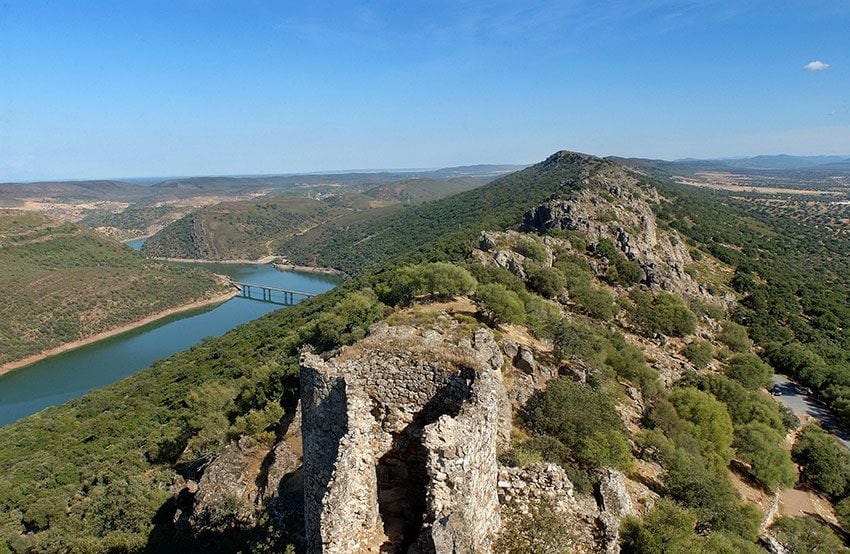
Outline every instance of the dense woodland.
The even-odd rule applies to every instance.
[[[624,552],[756,552],[761,512],[738,495],[727,470],[733,459],[744,462],[748,476],[767,492],[794,485],[797,477],[791,456],[801,467],[800,480],[834,501],[840,515],[850,516],[850,501],[841,501],[850,491],[850,455],[818,427],[805,427],[792,453],[781,446],[787,431],[800,423],[763,392],[774,366],[810,384],[846,418],[850,417],[850,338],[842,323],[849,321],[847,249],[818,237],[816,232],[785,220],[771,221],[747,212],[747,205],[725,195],[654,181],[666,199],[654,207],[662,221],[688,238],[693,254],[735,268],[729,283],[705,283],[709,286],[731,286],[741,296],[741,308],[734,313],[673,294],[654,293],[639,283],[641,276],[618,251],[604,244],[591,248],[583,235],[552,232],[552,237],[570,242],[570,249],[556,250],[549,266],[538,236],[527,234],[510,247],[525,259],[525,279],[508,271],[469,263],[468,257],[481,230],[519,229],[526,210],[550,198],[581,189],[583,178],[608,162],[563,154],[464,194],[390,212],[376,221],[358,221],[318,240],[286,243],[294,259],[340,268],[355,276],[333,291],[289,309],[281,310],[164,360],[125,380],[0,430],[0,470],[5,475],[0,491],[0,550],[19,552],[188,551],[281,550],[292,538],[278,535],[265,520],[254,529],[194,540],[171,524],[177,507],[168,487],[175,473],[197,471],[230,440],[245,434],[274,442],[282,413],[293,409],[297,394],[298,354],[306,344],[322,352],[363,338],[369,325],[421,300],[469,295],[481,311],[475,325],[523,324],[535,338],[551,342],[557,360],[578,360],[595,371],[585,385],[564,377],[553,379],[521,416],[511,450],[501,453],[502,463],[519,465],[544,460],[563,465],[579,492],[592,492],[598,469],[611,466],[628,472],[640,460],[663,468],[663,496],[643,519],[628,519],[621,528]],[[643,352],[625,339],[624,332],[648,339],[663,334],[685,343],[683,353],[697,369],[713,362],[721,371],[693,374],[666,389]],[[832,552],[844,551],[841,538],[827,527],[807,518],[780,518],[771,529],[796,553],[818,544]],[[505,552],[527,552],[542,544],[557,549],[558,521],[535,516],[502,537]],[[638,389],[646,405],[639,433],[628,430],[614,407],[624,399],[626,383]],[[698,324],[722,328],[714,344],[694,336]],[[612,271],[596,276],[590,264],[602,259]],[[554,299],[569,295],[567,318]]]

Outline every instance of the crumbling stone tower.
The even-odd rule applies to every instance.
[[[490,332],[479,328],[471,339],[452,341],[430,329],[421,334],[412,327],[389,327],[381,323],[363,340],[327,360],[309,353],[302,357],[301,382],[306,534],[309,552],[336,553],[375,552],[488,552],[500,525],[497,477],[496,444],[507,406],[501,375],[502,356]]]

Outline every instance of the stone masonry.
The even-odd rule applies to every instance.
[[[305,526],[308,551],[329,553],[382,552],[490,553],[492,541],[500,528],[496,444],[507,399],[501,379],[502,355],[489,330],[477,329],[471,339],[428,331],[425,338],[415,327],[378,325],[361,341],[327,360],[306,352],[302,358],[301,384],[304,463]]]

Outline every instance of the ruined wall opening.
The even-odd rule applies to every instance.
[[[378,460],[376,471],[378,508],[386,539],[381,546],[381,552],[398,553],[432,551],[434,545],[420,545],[420,535],[427,518],[427,501],[428,475],[427,466],[428,452],[423,443],[424,428],[435,422],[443,415],[457,417],[463,405],[471,396],[472,383],[475,376],[474,370],[464,368],[448,377],[419,411],[413,414],[412,422],[392,436],[391,446]]]

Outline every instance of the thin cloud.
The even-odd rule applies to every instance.
[[[812,72],[823,71],[829,68],[830,64],[823,62],[819,60],[815,60],[810,62],[803,67],[804,70]]]

